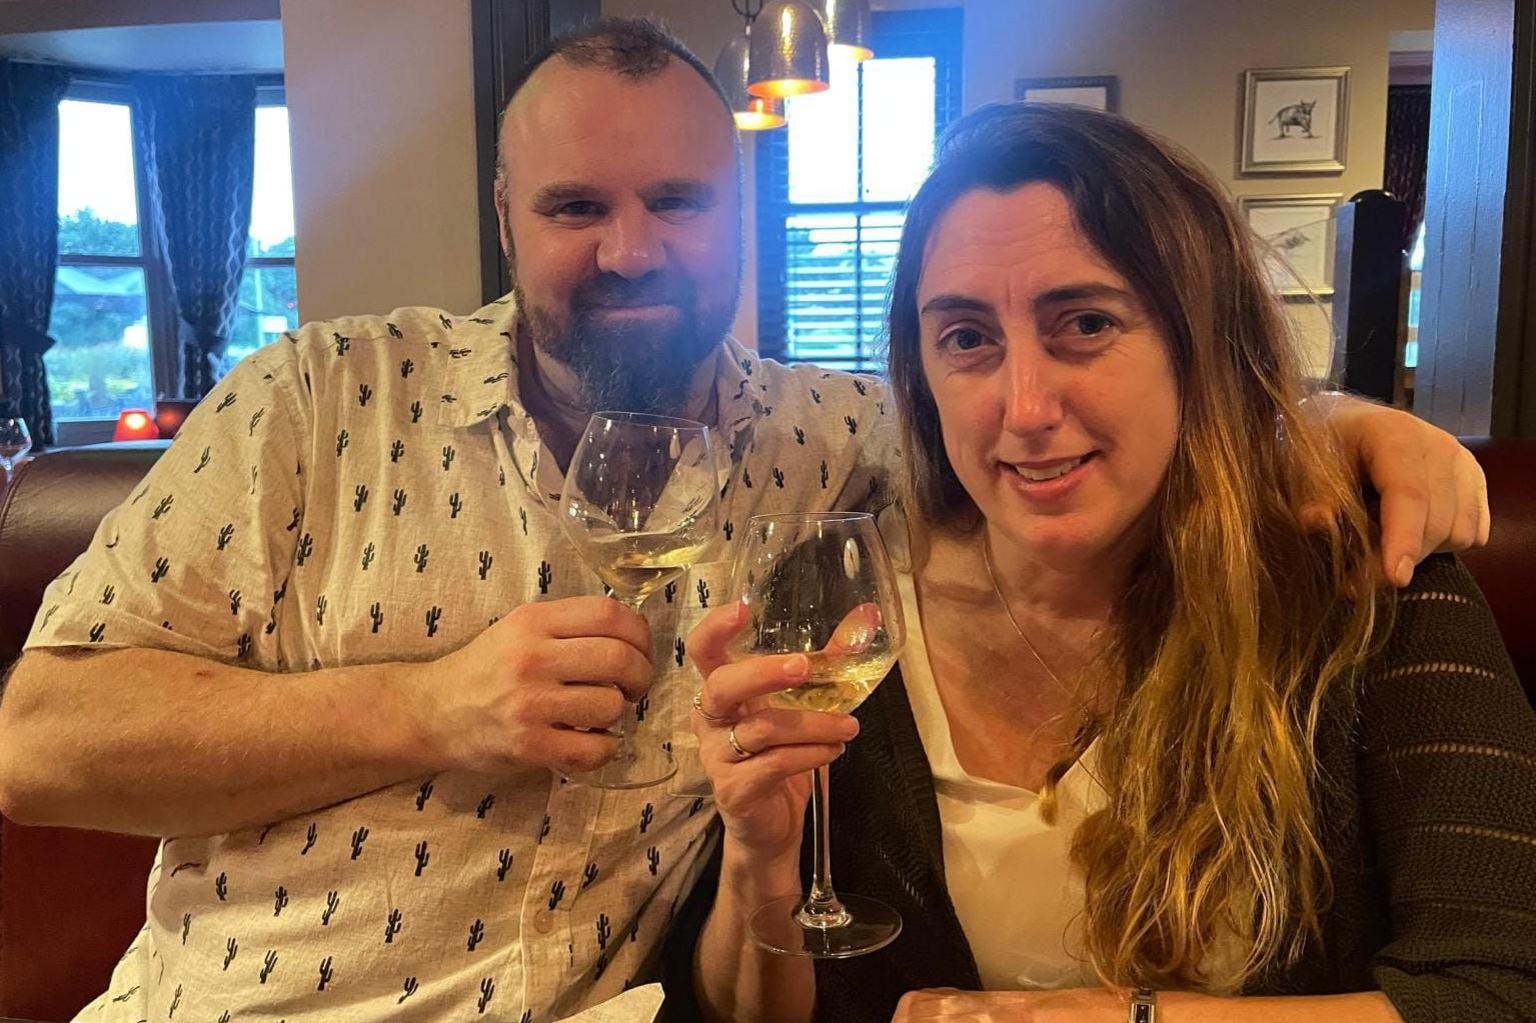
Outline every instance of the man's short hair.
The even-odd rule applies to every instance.
[[[535,71],[551,58],[559,57],[576,67],[603,70],[630,80],[642,80],[660,74],[674,57],[690,67],[715,91],[727,113],[731,113],[730,103],[709,68],[684,44],[662,25],[648,18],[607,17],[590,22],[550,40],[534,55],[510,81],[506,102],[498,122],[497,137],[497,169],[499,177],[505,170],[501,142],[505,119],[514,99]]]

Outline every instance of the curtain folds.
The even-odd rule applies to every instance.
[[[52,343],[47,336],[54,291],[58,243],[58,170],[59,130],[58,105],[71,79],[67,69],[0,59],[0,410],[0,414],[19,415],[27,420],[37,449],[54,444],[54,430],[43,353]]]
[[[1412,248],[1424,215],[1430,116],[1431,90],[1428,85],[1390,86],[1388,100],[1384,187],[1407,205],[1408,218],[1405,228],[1404,249]]]
[[[182,398],[202,398],[216,382],[235,319],[239,287],[246,260],[254,174],[255,83],[250,76],[190,75],[145,75],[137,84],[134,108],[135,142],[157,237],[175,296]]]

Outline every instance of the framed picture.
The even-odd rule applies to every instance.
[[[1309,68],[1247,70],[1245,76],[1240,173],[1247,174],[1274,173],[1337,173],[1345,170],[1349,67],[1321,67]]]
[[[1080,105],[1101,111],[1118,112],[1119,89],[1117,76],[1086,76],[1045,78],[1017,79],[1015,85],[1015,99],[1034,102]]]
[[[1248,223],[1269,247],[1268,269],[1272,284],[1278,294],[1289,297],[1309,297],[1330,298],[1333,293],[1333,272],[1335,227],[1334,210],[1343,197],[1341,193],[1300,195],[1239,197],[1239,207]]]

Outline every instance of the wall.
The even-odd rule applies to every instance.
[[[1187,147],[1238,195],[1341,193],[1345,199],[1359,190],[1381,187],[1383,169],[1389,52],[1392,33],[1432,29],[1434,0],[1259,0],[1237,3],[1226,0],[1161,0],[1156,4],[1113,0],[966,0],[964,93],[967,110],[988,102],[1012,99],[1015,78],[1115,73],[1119,78],[1121,113]],[[1243,70],[1248,68],[1342,65],[1351,66],[1346,169],[1342,174],[1237,177]],[[1290,306],[1315,370],[1328,365],[1329,310],[1304,303]]]
[[[424,304],[467,313],[479,307],[478,223],[469,3],[465,0],[423,0],[407,3],[348,0],[283,0],[282,11],[286,87],[290,116],[297,231],[297,268],[301,319],[310,320],[359,313],[383,313],[399,305]]]
[[[728,0],[602,0],[602,15],[623,17],[650,16],[663,21],[708,67],[713,67],[715,59],[727,41],[742,28],[742,20],[732,9]],[[757,287],[755,257],[756,242],[755,217],[751,214],[755,204],[753,133],[743,133],[743,157],[746,169],[743,200],[745,260],[741,304],[732,332],[739,341],[751,348],[757,347]]]
[[[1107,74],[1119,76],[1122,113],[1186,146],[1238,195],[1341,193],[1346,198],[1359,190],[1380,186],[1383,168],[1389,44],[1392,33],[1432,29],[1434,0],[1218,0],[964,0],[964,106],[968,110],[988,102],[1012,99],[1015,78]],[[1249,68],[1348,64],[1351,68],[1347,170],[1339,175],[1237,177],[1242,72]],[[658,14],[709,63],[739,22],[726,0],[603,0],[604,14]],[[1326,362],[1328,311],[1325,307],[1292,306],[1310,340],[1314,362]],[[876,0],[876,8],[952,5],[908,0]],[[754,250],[749,244],[747,280],[755,281]]]

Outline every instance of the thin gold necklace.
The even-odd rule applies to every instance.
[[[985,567],[994,592],[1012,626],[1031,654],[1057,686],[1065,691],[1066,687],[1042,656],[1020,625],[1001,589],[992,562],[990,551],[990,537],[983,526],[983,554]]]

